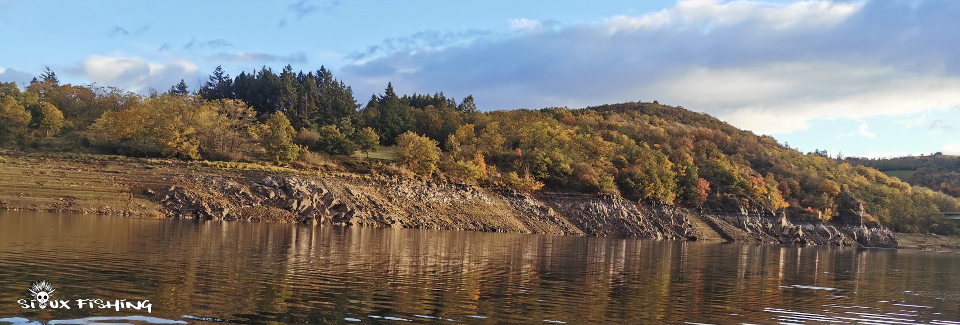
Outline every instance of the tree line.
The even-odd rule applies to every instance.
[[[195,93],[182,81],[163,94],[138,95],[113,88],[61,85],[49,69],[22,92],[12,83],[0,85],[0,127],[5,145],[23,145],[32,139],[52,137],[79,138],[94,149],[129,155],[292,164],[316,152],[336,157],[377,150],[380,145],[395,147],[396,158],[392,168],[407,175],[524,191],[550,190],[617,195],[639,202],[734,212],[757,212],[849,224],[879,222],[900,231],[958,234],[957,223],[944,219],[940,211],[960,211],[960,200],[923,187],[915,187],[853,161],[840,161],[817,154],[803,154],[778,143],[774,138],[740,130],[710,116],[660,104],[635,102],[578,109],[556,108],[479,112],[471,95],[458,101],[441,93],[398,95],[391,84],[362,105],[355,101],[352,89],[323,68],[305,73],[286,66],[278,75],[268,68],[231,77],[219,66]]]

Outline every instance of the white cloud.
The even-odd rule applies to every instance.
[[[174,60],[162,63],[149,62],[139,57],[131,56],[109,56],[91,55],[81,63],[82,69],[90,81],[106,85],[119,87],[131,91],[143,91],[151,88],[162,91],[173,85],[181,79],[192,79],[191,76],[196,76],[200,68],[194,63],[187,60]]]
[[[711,28],[717,26],[721,27],[747,23],[756,23],[769,28],[780,30],[795,28],[829,27],[840,23],[861,9],[864,3],[838,3],[827,1],[804,1],[785,5],[781,5],[752,1],[735,1],[724,3],[717,0],[690,0],[679,1],[675,7],[639,16],[619,15],[606,21],[609,32],[635,32],[642,29],[655,29],[673,25],[696,26]]]
[[[512,19],[508,20],[510,28],[517,31],[526,32],[534,31],[539,30],[543,26],[541,22],[537,20],[522,18],[518,19]]]
[[[864,124],[862,124],[858,129],[857,134],[858,134],[867,138],[871,138],[871,139],[876,137],[876,134],[873,133],[868,130],[868,125]]]
[[[711,112],[734,125],[767,134],[787,133],[807,128],[812,119],[859,119],[882,115],[896,115],[916,113],[931,109],[946,109],[960,102],[960,77],[954,76],[921,74],[873,65],[829,62],[806,63],[786,63],[744,68],[720,69],[696,68],[679,75],[656,81],[644,89],[644,93],[656,94],[661,101],[686,105]]]
[[[552,106],[577,107],[640,100],[676,105],[710,114],[757,133],[782,134],[804,129],[823,119],[863,119],[875,116],[899,116],[949,108],[960,104],[960,43],[943,41],[960,33],[960,1],[935,0],[916,2],[871,1],[867,2],[807,1],[784,4],[750,1],[684,0],[665,10],[643,15],[613,17],[600,22],[561,26],[550,33],[515,33],[465,45],[456,45],[424,51],[396,50],[342,68],[342,75],[360,97],[381,92],[389,80],[399,92],[431,93],[440,91],[461,97],[472,93],[481,109],[542,108]],[[536,26],[532,21],[518,20],[510,24],[519,30]]]
[[[0,68],[0,74],[3,74],[6,70],[5,68],[1,67]]]
[[[943,146],[940,151],[945,154],[950,155],[960,155],[960,143],[948,143]]]
[[[226,62],[240,64],[271,62],[281,62],[285,64],[306,63],[308,60],[306,54],[302,52],[299,52],[288,55],[277,55],[265,53],[253,52],[244,52],[230,53],[220,52],[209,57],[211,61],[220,62]]]
[[[858,127],[857,131],[854,131],[837,135],[836,138],[840,138],[856,136],[860,136],[866,138],[873,139],[877,135],[869,131],[869,126],[864,123]]]

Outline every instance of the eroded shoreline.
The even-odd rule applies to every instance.
[[[0,165],[0,209],[163,217],[310,223],[383,227],[459,230],[637,238],[722,241],[928,249],[933,250],[960,250],[960,238],[910,234],[895,234],[885,227],[843,226],[819,222],[788,220],[783,217],[734,214],[706,214],[677,207],[640,205],[616,196],[544,192],[535,194],[389,176],[339,172],[321,173],[211,163],[129,158],[112,156],[81,156],[21,155],[8,158],[8,162]]]

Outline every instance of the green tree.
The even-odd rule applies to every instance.
[[[173,86],[169,89],[167,93],[171,95],[181,96],[188,95],[190,93],[187,85],[183,79],[181,79],[179,83]]]
[[[301,149],[292,142],[296,132],[283,112],[278,111],[270,115],[265,124],[267,128],[266,134],[263,138],[263,147],[265,148],[268,159],[278,164],[285,164],[295,160],[299,155]]]
[[[400,162],[419,175],[430,176],[438,169],[437,166],[440,160],[440,151],[438,142],[427,137],[421,136],[409,131],[408,131],[397,137],[397,153]]]
[[[640,148],[640,157],[636,160],[635,165],[628,167],[621,172],[618,182],[622,193],[629,198],[644,201],[659,201],[667,203],[673,203],[675,197],[676,183],[676,176],[672,164],[663,153],[644,144]]]
[[[354,97],[351,87],[348,86],[334,78],[332,73],[323,66],[317,72],[315,77],[317,80],[316,84],[319,88],[319,96],[320,100],[318,120],[318,125],[335,123],[344,118],[351,118],[355,116],[359,107]]]
[[[366,154],[369,159],[369,152],[378,150],[380,137],[373,129],[369,127],[365,127],[357,132],[355,135],[355,142],[359,147],[360,150]]]
[[[464,113],[473,113],[477,112],[477,108],[474,102],[474,99],[472,95],[468,95],[468,96],[464,98],[462,102],[457,106],[457,110]]]
[[[41,74],[40,78],[42,82],[49,83],[53,85],[54,87],[59,86],[60,81],[53,70],[48,66],[46,68],[45,66],[45,71]]]
[[[413,116],[411,108],[395,93],[391,83],[389,82],[385,92],[382,96],[372,98],[365,109],[364,115],[367,120],[366,122],[367,126],[373,127],[378,133],[383,141],[387,143],[394,143],[399,135],[413,128]]]
[[[320,128],[319,132],[319,138],[315,144],[315,148],[331,155],[351,155],[356,149],[355,144],[348,139],[345,135],[341,133],[338,127],[334,125],[327,125]]]
[[[213,100],[218,99],[230,99],[235,98],[235,93],[233,81],[230,77],[222,68],[222,66],[218,66],[205,84],[199,89],[198,94],[205,99]]]

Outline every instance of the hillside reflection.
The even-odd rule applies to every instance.
[[[854,307],[874,313],[909,313],[914,321],[960,320],[960,255],[911,251],[680,242],[418,230],[307,226],[287,224],[140,219],[7,212],[0,215],[0,317],[22,317],[46,321],[99,315],[116,316],[137,313],[109,310],[33,310],[20,308],[16,299],[27,298],[29,283],[43,278],[54,283],[60,299],[94,298],[140,300],[149,298],[153,304],[152,316],[196,322],[223,320],[244,323],[320,323],[350,320],[377,321],[387,317],[422,322],[443,322],[447,319],[477,323],[561,321],[571,323],[620,323],[646,320],[661,323],[701,322],[706,323],[772,322],[782,316],[781,309],[805,313],[824,313],[825,306]]]

